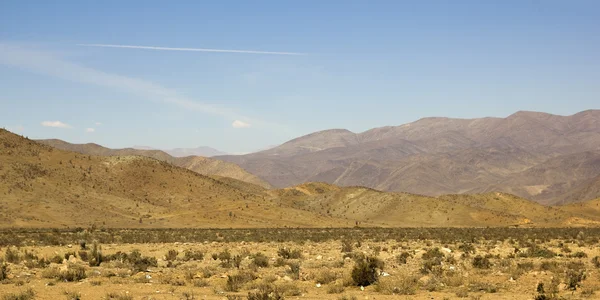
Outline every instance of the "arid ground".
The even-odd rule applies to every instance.
[[[513,228],[413,229],[308,229],[116,230],[78,229],[74,231],[42,230],[3,230],[0,235],[2,262],[0,293],[4,299],[456,299],[570,299],[595,298],[600,287],[598,229],[519,229]]]

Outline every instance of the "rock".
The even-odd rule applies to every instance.
[[[285,275],[282,279],[285,281],[293,281],[293,279],[286,275],[286,277]]]
[[[76,264],[78,261],[78,259],[72,255],[70,255],[68,261],[69,263]]]
[[[317,260],[321,260],[323,257],[320,255],[319,254],[316,258]]]
[[[418,281],[419,283],[424,285],[425,284],[430,281],[430,276],[426,275],[420,278],[419,279]]]
[[[68,244],[67,246],[68,248],[72,248],[72,244]]]
[[[441,251],[448,253],[452,253],[452,250],[448,248],[443,247],[442,246]]]
[[[318,288],[322,287],[321,286],[320,282],[319,284],[318,282],[315,286]]]
[[[385,277],[390,276],[390,274],[386,272],[381,272],[381,276]]]
[[[565,290],[567,289],[567,285],[564,283],[560,283],[558,286],[558,290],[560,291]]]

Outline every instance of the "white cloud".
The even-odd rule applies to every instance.
[[[232,127],[235,128],[247,128],[251,126],[251,124],[238,120],[236,120],[232,123]]]
[[[86,128],[85,132],[86,130],[86,132],[91,133],[95,132],[95,128]]]
[[[7,65],[25,69],[38,74],[42,74],[76,82],[91,84],[123,91],[141,96],[148,99],[153,99],[178,106],[185,109],[220,116],[225,119],[232,120],[244,120],[267,130],[278,131],[291,131],[283,125],[252,118],[239,114],[228,108],[196,101],[181,95],[176,91],[146,80],[109,73],[72,63],[53,53],[49,52],[29,49],[17,44],[0,43],[0,65]]]
[[[41,125],[46,127],[63,128],[72,128],[71,126],[60,121],[43,121],[45,122],[41,122]]]
[[[307,55],[306,53],[288,52],[261,51],[249,50],[242,50],[220,49],[196,48],[187,48],[165,47],[148,46],[130,45],[124,45],[102,44],[77,44],[77,46],[100,47],[118,48],[141,49],[152,50],[175,51],[182,51],[205,52],[210,52],[233,53],[258,54],[285,55]]]

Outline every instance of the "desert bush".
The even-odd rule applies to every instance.
[[[535,245],[537,244],[532,244],[528,249],[526,252],[519,253],[519,256],[522,257],[543,258],[554,258],[556,255],[556,253],[546,248]]]
[[[300,259],[302,258],[302,254],[300,250],[296,249],[292,250],[290,250],[286,248],[280,248],[278,251],[278,256],[279,256],[284,259]]]
[[[470,243],[463,243],[457,248],[462,251],[466,254],[474,254],[476,250],[474,245]]]
[[[147,257],[143,256],[139,250],[134,250],[128,254],[120,251],[116,253],[109,255],[105,256],[101,256],[101,260],[106,261],[117,261],[128,264],[130,269],[135,273],[142,272],[146,271],[149,267],[157,267],[157,259],[153,257]]]
[[[296,279],[300,278],[299,277],[300,269],[300,264],[297,262],[287,262],[287,264],[289,267],[289,269],[287,271],[291,278]]]
[[[351,240],[347,239],[344,239],[340,242],[342,243],[341,252],[345,253],[349,253],[353,251],[353,244]]]
[[[168,261],[174,261],[176,260],[178,255],[178,251],[174,249],[170,249],[165,256],[165,259]]]
[[[110,292],[105,295],[105,299],[110,300],[114,299],[115,300],[133,300],[133,296],[128,294],[122,293],[112,292]]]
[[[195,287],[206,287],[210,285],[208,281],[205,279],[193,279],[192,281],[192,285]]]
[[[269,266],[269,261],[268,257],[264,255],[265,254],[259,252],[259,253],[254,254],[252,260],[252,264],[253,264],[257,267],[265,268]]]
[[[441,259],[445,257],[445,255],[441,252],[439,248],[430,248],[432,249],[428,249],[422,256],[423,261],[424,260],[428,260],[437,258]]]
[[[2,299],[5,300],[30,300],[35,298],[35,292],[30,287],[29,289],[16,293],[5,294]]]
[[[357,259],[355,265],[352,270],[351,276],[356,285],[361,286],[368,286],[377,282],[379,273],[379,270],[383,269],[384,263],[376,257],[369,256],[367,257],[362,257]]]
[[[481,255],[477,255],[477,256],[473,258],[472,265],[475,268],[484,269],[488,269],[491,267],[491,263],[487,257],[482,257]]]
[[[249,292],[247,298],[249,300],[280,300],[284,299],[284,297],[277,288],[271,285],[263,285],[255,292]]]
[[[587,258],[588,256],[585,252],[579,251],[577,252],[576,252],[570,255],[568,255],[568,257],[573,258]]]
[[[559,264],[555,261],[543,261],[540,265],[540,270],[547,271],[552,271],[550,272],[556,273],[559,269]]]
[[[19,251],[16,249],[11,248],[13,247],[7,247],[6,251],[5,252],[5,261],[11,263],[16,264],[20,262],[21,261],[21,257]]]
[[[85,268],[84,267],[79,265],[72,264],[68,266],[67,270],[64,271],[60,271],[57,278],[62,281],[72,282],[81,280],[86,278],[87,277]]]
[[[415,295],[418,285],[418,278],[413,276],[401,276],[395,278],[385,277],[378,281],[375,287],[375,291],[379,293],[390,295]]]
[[[241,263],[243,259],[241,255],[234,255],[231,261],[234,267],[239,269],[241,265]]]
[[[406,264],[408,258],[412,257],[413,256],[409,253],[405,251],[396,256],[396,260],[398,264]]]
[[[421,264],[420,272],[423,274],[429,274],[440,275],[443,273],[442,264],[442,260],[439,258],[434,258],[427,260],[423,261],[422,266]]]
[[[330,283],[336,280],[337,279],[337,275],[333,272],[329,270],[326,269],[322,269],[316,273],[314,279],[317,283],[326,284]]]
[[[65,291],[64,293],[66,297],[67,300],[80,300],[81,298],[81,294],[77,292],[71,291]]]
[[[530,271],[534,269],[534,265],[533,262],[520,262],[522,263],[517,263],[517,268],[525,272],[526,272]]]
[[[583,270],[579,270],[569,269],[565,272],[567,288],[568,288],[572,290],[576,290],[580,285],[581,281],[583,281],[586,277],[585,271]]]
[[[84,250],[81,250],[77,253],[79,257],[82,261],[89,261],[89,257],[88,252]]]
[[[231,261],[232,257],[231,254],[228,249],[225,249],[217,255],[217,257],[220,261],[220,266],[224,268],[230,268],[231,266]]]
[[[328,294],[338,294],[344,292],[345,289],[343,285],[341,284],[333,284],[328,286],[327,291]]]
[[[8,265],[5,263],[1,263],[0,266],[0,281],[7,279],[9,271]]]
[[[230,292],[238,292],[244,284],[251,281],[257,279],[256,274],[255,274],[251,272],[239,272],[239,273],[227,276],[227,280],[224,290]]]
[[[184,252],[184,256],[183,260],[188,261],[194,260],[195,261],[202,261],[204,258],[204,253],[200,251],[190,250],[185,250]]]
[[[287,282],[276,285],[276,290],[281,294],[284,296],[300,296],[303,292],[297,285],[295,282]]]
[[[595,256],[591,261],[593,265],[597,268],[600,268],[600,258],[599,256]]]
[[[498,287],[494,284],[486,282],[474,281],[473,281],[469,283],[468,288],[470,292],[479,292],[494,293],[498,292]]]

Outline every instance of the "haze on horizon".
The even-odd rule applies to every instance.
[[[298,3],[263,1],[250,3],[234,1],[213,3],[187,2],[177,4],[138,1],[62,2],[2,1],[0,7],[0,126],[31,138],[58,138],[74,143],[94,142],[114,149],[141,145],[164,149],[209,146],[228,153],[250,152],[319,130],[339,128],[360,132],[376,127],[408,123],[423,117],[437,116],[463,118],[504,117],[521,110],[538,111],[561,115],[597,108],[600,91],[600,35],[600,3],[595,1],[459,1],[401,2],[395,1],[361,2],[305,1]]]

